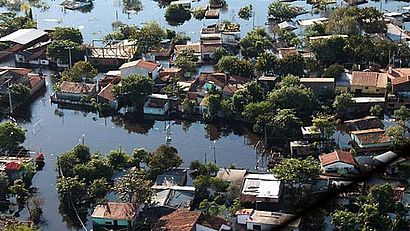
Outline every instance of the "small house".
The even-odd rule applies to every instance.
[[[195,187],[189,186],[165,185],[155,185],[151,187],[155,192],[155,196],[152,198],[151,203],[154,206],[161,207],[176,208],[174,209],[181,208],[185,208],[190,209],[195,196]]]
[[[157,176],[156,180],[155,181],[155,185],[175,185],[182,186],[186,185],[187,179],[187,169],[172,169],[170,170],[165,172]]]
[[[371,129],[375,129],[379,128],[380,129],[384,129],[384,126],[382,122],[378,117],[374,116],[366,116],[366,117],[350,120],[348,120],[344,122],[346,126],[349,131],[355,131]]]
[[[96,86],[95,84],[91,84],[79,83],[75,82],[63,81],[59,86],[59,88],[57,92],[55,92],[54,97],[58,102],[64,102],[68,103],[73,102],[80,102],[82,98],[87,97],[85,98],[92,97],[96,94]]]
[[[306,87],[312,89],[316,96],[317,96],[321,97],[326,95],[326,93],[335,93],[335,79],[333,78],[300,78],[300,83]]]
[[[130,203],[108,202],[105,204],[96,206],[91,216],[92,218],[93,230],[133,230],[136,224],[136,220],[138,216],[138,210],[135,206]]]
[[[314,144],[306,140],[299,140],[295,141],[290,141],[290,150],[291,156],[305,156],[313,154],[317,151],[317,149]]]
[[[160,63],[150,61],[146,61],[141,59],[134,61],[125,63],[119,68],[121,72],[121,76],[122,78],[126,78],[127,76],[135,74],[144,76],[148,76],[154,80],[158,77],[161,67],[162,67]]]
[[[391,138],[387,135],[383,129],[377,128],[375,129],[369,129],[365,130],[353,131],[350,133],[352,139],[358,147],[364,151],[364,150],[371,151],[369,150],[377,151],[389,149],[392,147],[392,142]]]
[[[374,95],[385,95],[387,88],[387,73],[369,72],[358,71],[354,71],[353,70],[352,75],[350,90],[351,92],[357,95],[365,94]]]
[[[101,89],[101,90],[97,95],[99,102],[105,103],[105,104],[109,105],[110,108],[114,110],[117,110],[118,106],[118,102],[113,92],[113,84],[109,83],[108,85]]]
[[[271,208],[273,204],[278,203],[280,199],[283,187],[282,182],[274,177],[273,174],[268,173],[266,174],[252,173],[245,176],[244,181],[242,185],[240,199],[242,203],[252,206],[257,209],[266,207]]]
[[[151,96],[150,94],[148,101],[144,104],[143,108],[144,114],[161,115],[161,116],[166,115],[170,107],[170,103],[167,95],[163,94],[152,94]]]
[[[241,169],[236,169],[220,168],[217,173],[216,177],[227,183],[235,182],[239,182],[242,183],[245,176],[247,172],[247,170]]]
[[[231,230],[231,223],[221,218],[214,216],[202,214],[200,211],[190,211],[186,209],[179,209],[169,214],[164,216],[159,219],[151,230],[154,231],[194,231],[192,230],[201,231],[218,231]]]
[[[300,230],[301,226],[301,218],[295,218],[295,215],[288,214],[277,212],[262,211],[258,210],[253,210],[249,217],[246,220],[246,226],[247,230],[257,230],[266,231],[275,230],[275,228],[281,228],[281,230],[296,231]]]
[[[320,162],[322,170],[327,173],[332,172],[336,172],[340,174],[353,173],[357,173],[358,169],[358,165],[350,152],[345,151],[341,150],[335,150],[335,151],[327,154],[321,155],[319,157]]]
[[[402,98],[409,98],[410,96],[410,68],[392,68],[390,67],[388,72],[388,76],[391,81],[392,89],[392,93],[396,95],[397,97]]]
[[[374,160],[379,162],[384,168],[386,173],[392,175],[396,174],[398,170],[398,169],[397,165],[401,162],[406,161],[406,159],[391,151],[387,151],[387,152],[381,154],[373,157]]]

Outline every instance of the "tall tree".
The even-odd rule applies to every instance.
[[[176,167],[180,166],[182,162],[182,160],[178,153],[177,149],[169,145],[162,144],[152,153],[148,156],[147,160],[147,164],[149,168],[149,174],[153,180],[157,175],[161,173]]]
[[[61,78],[63,81],[78,82],[84,82],[82,81],[88,82],[92,82],[94,78],[95,78],[97,74],[97,70],[92,66],[92,64],[86,61],[80,61],[75,63],[71,69],[67,69],[63,71],[61,75],[63,77]]]
[[[143,173],[134,168],[129,170],[126,174],[117,181],[116,181],[114,186],[114,190],[117,194],[120,201],[131,203],[135,206],[138,206],[142,204],[146,204],[150,200],[154,193],[151,187],[151,181],[143,179]]]
[[[145,101],[145,98],[152,93],[153,89],[153,82],[151,78],[145,76],[135,75],[131,75],[126,78],[122,78],[121,84],[117,85],[113,88],[114,93],[117,97],[121,97],[125,99],[135,106],[142,106]]]
[[[281,2],[279,1],[273,1],[268,7],[268,15],[276,18],[282,21],[290,19],[296,17],[300,12],[301,11],[300,8],[289,5],[291,4]]]
[[[4,123],[0,123],[0,149],[10,151],[16,148],[25,141],[26,138],[24,129],[18,125],[11,122],[2,122]]]
[[[54,40],[66,40],[71,41],[78,44],[82,44],[83,42],[83,37],[79,29],[71,27],[55,27],[53,31],[50,35],[51,39]]]
[[[256,58],[266,50],[272,47],[272,44],[270,40],[271,40],[266,31],[262,28],[256,28],[251,31],[243,38],[240,41],[241,54],[245,57],[248,58]]]

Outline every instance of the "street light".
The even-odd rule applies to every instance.
[[[73,47],[65,47],[64,49],[68,50],[69,54],[69,67],[71,70],[72,65],[71,50],[75,48]]]

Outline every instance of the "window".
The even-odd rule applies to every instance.
[[[105,224],[111,225],[113,223],[110,221],[106,221]]]
[[[253,230],[261,230],[261,225],[253,225]]]
[[[365,89],[369,89],[369,87],[365,87]]]
[[[379,92],[379,89],[376,89],[376,92]]]

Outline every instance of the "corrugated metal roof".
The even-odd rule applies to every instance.
[[[0,42],[12,42],[17,43],[23,45],[27,44],[47,34],[45,31],[37,29],[21,29],[19,30],[14,32],[8,35],[1,38],[0,37]]]

